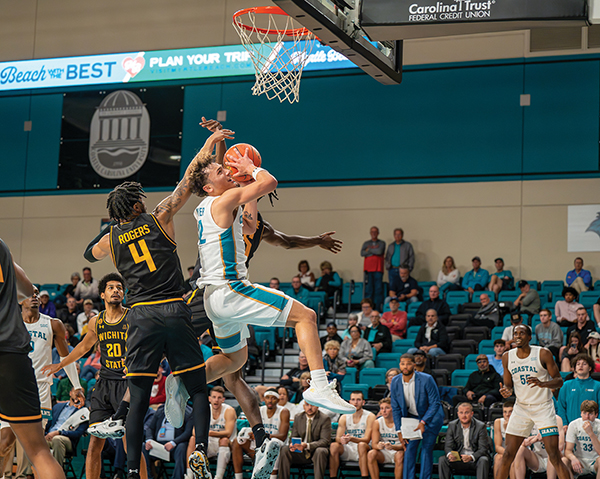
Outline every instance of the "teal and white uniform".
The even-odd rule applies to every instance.
[[[399,445],[400,441],[394,425],[392,427],[388,427],[385,421],[385,417],[379,417],[377,420],[379,428],[380,437],[380,441],[384,442],[388,442],[392,445]],[[382,449],[380,452],[384,455],[385,459],[384,463],[394,463],[394,457],[397,451]]]
[[[225,412],[233,407],[225,403],[221,405],[221,409],[218,417],[214,418],[214,412],[211,404],[211,414],[209,431],[216,432],[223,432],[226,428]],[[209,436],[209,442],[207,452],[208,457],[214,457],[218,455],[220,437]],[[235,423],[232,433],[228,439],[232,442],[236,437],[237,433]]]
[[[365,437],[367,429],[367,419],[372,413],[363,409],[362,414],[358,422],[354,423],[353,418],[353,414],[345,414],[346,422],[345,434],[357,438],[361,438]],[[350,442],[344,446],[344,451],[340,456],[340,460],[345,461],[359,461],[358,448],[358,444],[354,442]]]
[[[206,197],[194,211],[194,216],[197,220],[199,239],[198,243],[201,268],[200,277],[197,281],[198,287],[205,287],[204,302],[206,312],[213,324],[217,343],[225,353],[235,352],[244,348],[249,334],[247,325],[284,327],[293,303],[290,297],[277,290],[253,284],[247,280],[245,245],[243,238],[243,209],[238,206],[232,226],[228,228],[222,228],[217,225],[212,217],[211,208],[217,197]]]
[[[53,381],[52,377],[48,376],[41,371],[43,367],[52,363],[53,334],[52,325],[52,318],[46,315],[40,313],[38,322],[32,323],[25,323],[26,328],[30,334],[32,351],[28,354],[31,359],[37,382],[41,407],[42,418],[48,420],[52,418],[52,401],[51,388]]]
[[[584,422],[582,418],[578,418],[570,423],[567,430],[566,441],[575,445],[573,452],[582,465],[583,471],[581,475],[590,474],[595,474],[594,467],[599,455],[597,451],[594,449],[593,444],[588,434],[583,427]],[[596,419],[592,425],[592,430],[597,437],[600,437],[600,420]]]
[[[534,425],[538,428],[542,436],[558,435],[558,430],[555,410],[550,389],[529,385],[526,380],[531,377],[536,377],[542,382],[551,381],[551,377],[547,370],[542,366],[540,358],[541,347],[532,345],[529,356],[521,360],[517,355],[518,348],[513,349],[508,352],[508,369],[511,373],[516,402],[506,430],[507,434],[523,437],[529,436]]]
[[[541,473],[546,472],[547,468],[548,459],[548,455],[544,445],[543,441],[538,441],[531,445],[530,448],[537,457],[539,465],[536,470],[531,469],[535,473]],[[533,426],[531,431],[530,436],[536,436],[539,432],[536,426]]]

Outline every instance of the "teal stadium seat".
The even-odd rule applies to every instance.
[[[552,297],[561,295],[564,287],[563,281],[555,280],[547,280],[542,282],[541,291],[548,291]]]
[[[497,339],[501,339],[505,328],[503,327],[498,326],[494,328],[493,328],[491,332],[491,337],[492,341]]]
[[[479,354],[470,354],[466,356],[465,361],[465,369],[477,370],[478,369],[476,359],[478,355]]]
[[[383,368],[379,368],[363,368],[359,373],[359,384],[366,384],[371,388],[376,386],[385,384],[385,376],[387,369]]]
[[[364,286],[363,282],[354,282],[354,290],[350,298],[350,304],[358,305],[364,297]],[[348,282],[343,284],[342,291],[341,303],[348,306],[348,301],[350,293],[351,284]]]
[[[539,290],[539,285],[538,281],[534,280],[528,280],[529,285],[530,283],[531,289]]]
[[[391,368],[399,368],[399,359],[400,355],[392,352],[393,353],[382,353],[378,354],[375,362],[377,368],[383,368],[387,370]]]
[[[263,346],[264,340],[268,340],[268,351],[274,352],[276,347],[276,333],[275,328],[256,326],[252,326],[254,327],[256,343],[261,349]]]
[[[501,291],[499,294],[499,301],[504,302],[513,302],[517,299],[520,294],[520,291]]]
[[[348,401],[353,391],[359,391],[363,392],[364,398],[367,399],[368,397],[369,385],[365,384],[355,383],[357,384],[349,384],[347,383],[342,385],[342,398]]]
[[[480,299],[479,299],[482,294],[487,294],[490,300],[491,301],[495,301],[495,293],[492,291],[474,291],[473,294],[472,298],[472,302],[480,302]]]
[[[357,368],[351,367],[347,367],[346,369],[346,373],[342,381],[341,380],[342,386],[346,384],[355,384],[356,382],[356,378]]]
[[[448,291],[446,295],[446,302],[450,305],[459,305],[465,303],[469,301],[469,293],[465,291]]]
[[[578,302],[586,308],[591,308],[597,302],[600,297],[600,291],[586,291],[579,294]]]
[[[407,313],[411,313],[415,314],[419,307],[421,306],[422,302],[416,301],[418,302],[413,302],[408,304],[407,309]]]
[[[393,353],[401,355],[405,353],[410,349],[414,347],[414,340],[406,339],[401,339],[393,342],[392,351]]]
[[[540,298],[540,304],[542,304],[546,303],[550,301],[550,292],[548,291],[541,290],[537,292]]]
[[[407,329],[407,334],[406,339],[410,339],[414,341],[416,338],[421,327],[419,326],[412,326]]]
[[[467,369],[463,370],[456,370],[452,372],[451,377],[451,386],[464,387],[467,382],[469,377],[472,373],[477,371],[472,369]]]
[[[479,354],[492,354],[496,353],[494,351],[493,340],[489,339],[491,340],[484,340],[480,341],[479,346]]]

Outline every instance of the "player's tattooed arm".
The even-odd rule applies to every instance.
[[[243,233],[249,235],[253,234],[256,230],[257,226],[257,218],[258,214],[257,207],[257,202],[258,201],[254,200],[244,205],[243,216]]]
[[[290,235],[274,229],[267,221],[264,221],[264,229],[263,240],[274,246],[280,246],[286,249],[304,249],[318,246],[335,254],[341,251],[343,242],[331,236],[336,232],[324,233],[318,236],[309,237],[296,235]]]

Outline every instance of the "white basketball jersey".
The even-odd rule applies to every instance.
[[[238,207],[232,226],[228,228],[222,228],[217,225],[212,217],[211,208],[217,197],[206,197],[194,211],[194,216],[197,221],[199,238],[198,244],[201,267],[200,276],[196,283],[199,286],[224,284],[229,281],[242,280],[247,278],[245,247],[243,236],[243,207]]]
[[[41,372],[42,367],[46,365],[52,364],[53,329],[51,324],[52,318],[46,315],[40,313],[39,321],[32,323],[24,323],[31,337],[31,343],[32,350],[29,354],[36,377],[37,383],[47,383],[52,384],[52,378]]]
[[[284,408],[281,406],[277,406],[275,412],[272,417],[269,418],[267,412],[267,405],[260,406],[260,412],[263,423],[265,430],[268,434],[276,434],[279,432],[280,424],[280,417],[281,413]]]
[[[368,411],[363,409],[362,415],[356,425],[353,421],[353,414],[349,414],[345,415],[346,421],[346,428],[345,433],[353,437],[360,438],[366,436],[367,424],[367,419],[371,413]]]
[[[211,405],[211,410],[210,423],[209,430],[216,432],[223,432],[226,428],[225,412],[229,409],[233,409],[232,406],[226,404],[222,404],[220,414],[216,419],[214,418],[213,409]],[[234,426],[232,433],[229,439],[230,441],[234,440],[237,434],[236,427]]]
[[[528,357],[523,359],[518,358],[517,354],[518,348],[509,350],[508,363],[508,368],[512,376],[513,385],[517,403],[527,405],[536,405],[546,403],[551,401],[552,394],[550,388],[532,387],[527,382],[528,377],[537,377],[542,383],[552,379],[548,372],[541,364],[540,357],[541,347],[532,345],[530,353]]]
[[[379,424],[379,429],[380,437],[382,442],[388,442],[393,445],[399,445],[400,443],[396,429],[394,425],[392,427],[388,427],[385,421],[385,417],[379,417],[377,420]],[[365,427],[366,425],[366,419],[365,421]]]
[[[507,423],[504,418],[501,418],[500,427],[501,427],[502,447],[506,447],[506,427]]]
[[[549,457],[548,456],[543,441],[538,441],[531,445],[531,450],[539,456],[545,458]],[[536,436],[539,432],[538,428],[534,425],[531,431],[530,436]]]
[[[589,436],[583,428],[583,418],[578,418],[569,424],[566,437],[566,441],[575,444],[574,451],[575,456],[581,461],[587,464],[594,464],[594,461],[598,458],[598,454],[595,450],[592,442]],[[592,424],[592,430],[597,437],[600,436],[600,420],[596,419]]]

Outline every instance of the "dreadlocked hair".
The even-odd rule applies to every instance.
[[[140,183],[136,182],[125,182],[113,189],[109,194],[107,200],[107,207],[110,218],[117,221],[122,221],[126,220],[132,215],[134,205],[146,196]]]
[[[198,153],[192,161],[192,164],[189,176],[190,180],[190,191],[194,194],[201,197],[206,196],[207,192],[203,188],[208,182],[208,166],[215,162],[215,156],[211,154]]]

